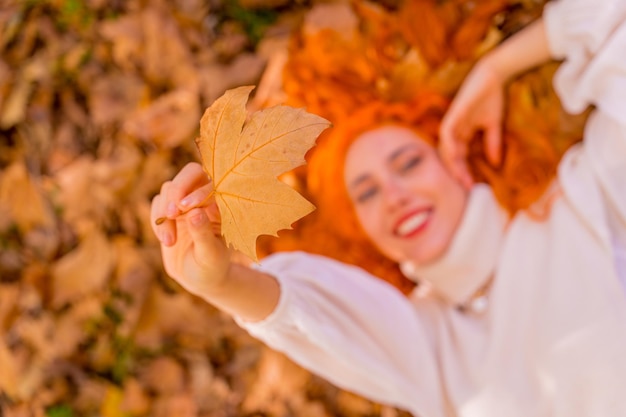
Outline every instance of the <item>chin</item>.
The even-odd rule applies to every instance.
[[[435,261],[439,259],[444,254],[446,250],[448,245],[443,242],[434,242],[430,244],[420,245],[424,249],[415,248],[406,255],[405,259],[414,263],[424,265]]]

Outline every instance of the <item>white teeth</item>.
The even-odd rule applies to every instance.
[[[426,221],[428,217],[428,212],[422,211],[410,217],[401,223],[396,229],[396,233],[401,236],[407,235],[422,226]]]

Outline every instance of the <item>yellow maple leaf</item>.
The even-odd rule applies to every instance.
[[[327,120],[300,109],[287,106],[276,106],[253,113],[247,122],[246,102],[254,86],[243,86],[228,91],[206,110],[201,120],[200,137],[196,139],[204,170],[213,182],[214,196],[221,215],[221,231],[226,243],[256,261],[256,239],[264,234],[277,236],[279,230],[291,228],[293,223],[313,211],[315,207],[295,190],[278,179],[278,175],[304,164],[304,155],[313,146],[318,135],[331,124]]]

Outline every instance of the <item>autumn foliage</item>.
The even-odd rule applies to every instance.
[[[185,162],[201,160],[194,143],[203,111],[229,88],[258,84],[251,110],[286,103],[330,120],[335,127],[323,135],[307,157],[309,164],[280,177],[319,207],[289,230],[261,240],[258,253],[266,255],[277,250],[304,249],[358,264],[407,291],[411,288],[392,263],[378,255],[360,233],[336,176],[341,172],[343,151],[357,133],[389,117],[414,127],[436,142],[438,124],[462,78],[481,55],[541,14],[542,0],[443,0],[292,2],[278,0],[200,1],[9,0],[0,9],[0,416],[291,416],[400,416],[403,412],[373,403],[331,386],[259,344],[212,307],[182,291],[163,271],[158,245],[149,225],[149,201]],[[549,84],[557,63],[550,63],[515,80],[508,89],[505,161],[499,168],[488,165],[478,144],[472,147],[471,160],[476,179],[492,184],[501,202],[512,211],[528,206],[542,193],[566,147],[580,139],[583,117],[565,116]]]

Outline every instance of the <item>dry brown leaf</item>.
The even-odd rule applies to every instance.
[[[91,117],[91,121],[97,126],[103,126],[119,122],[126,119],[145,99],[148,91],[146,83],[139,77],[131,73],[126,73],[110,72],[93,80],[89,89],[87,98],[89,111]]]
[[[238,86],[250,84],[260,79],[264,69],[268,66],[267,59],[251,53],[242,53],[227,64],[212,62],[205,65],[198,69],[200,80],[200,85],[203,102],[212,103],[218,98],[228,89]]]
[[[86,326],[91,322],[92,324],[102,313],[102,300],[96,295],[91,295],[71,304],[66,312],[65,310],[56,320],[53,339],[50,343],[56,357],[63,359],[68,359],[77,352],[81,344],[89,337],[89,333],[85,331]]]
[[[185,392],[169,396],[161,396],[156,398],[154,402],[154,412],[151,416],[158,417],[197,417],[198,413],[197,406],[194,401],[192,395],[189,393]]]
[[[0,369],[3,369],[0,373],[0,392],[3,392],[12,397],[17,394],[17,387],[20,376],[20,369],[11,351],[5,343],[4,338],[0,339]]]
[[[150,398],[144,387],[139,382],[136,378],[130,377],[125,380],[123,388],[123,397],[119,408],[123,415],[146,415],[150,410]]]
[[[201,345],[211,343],[213,335],[205,330],[215,325],[215,319],[212,315],[213,307],[196,299],[185,293],[178,293],[170,294],[157,285],[153,285],[143,304],[143,308],[134,330],[134,342],[139,347],[149,349],[159,349],[164,343],[173,342],[173,338],[185,338]]]
[[[30,97],[35,87],[35,82],[44,77],[50,65],[43,56],[38,56],[32,58],[21,67],[18,73],[18,78],[14,81],[14,85],[9,96],[3,100],[3,105],[0,115],[0,128],[7,129],[21,122],[25,119]]]
[[[112,60],[121,68],[131,70],[136,67],[141,55],[142,49],[142,34],[140,17],[135,13],[130,13],[115,19],[110,19],[105,21],[99,25],[99,34],[112,43]]]
[[[242,86],[228,91],[207,109],[201,121],[201,136],[196,140],[202,159],[203,168],[214,183],[214,195],[221,214],[222,230],[226,243],[252,259],[257,261],[256,242],[259,235],[276,235],[279,230],[291,228],[292,223],[313,211],[314,206],[292,188],[277,179],[278,175],[305,164],[304,154],[313,146],[318,135],[329,126],[329,122],[321,117],[287,106],[277,106],[254,113],[246,123],[246,103],[253,86]]]
[[[55,222],[53,210],[36,181],[32,178],[23,162],[15,162],[0,174],[0,211],[6,211],[17,226],[21,232],[25,233],[37,227],[52,228]]]
[[[287,415],[285,408],[292,408],[303,400],[301,396],[309,380],[310,375],[305,370],[288,359],[284,354],[268,349],[264,349],[258,367],[258,376],[248,391],[242,406],[243,411],[252,413],[256,410],[270,411],[269,415]]]
[[[115,263],[115,253],[105,234],[95,226],[92,231],[88,232],[78,247],[58,260],[52,267],[52,305],[56,307],[62,306],[66,303],[74,301],[104,288]]]
[[[161,147],[172,148],[178,146],[193,135],[197,125],[197,120],[200,114],[200,109],[197,102],[197,92],[183,88],[166,93],[155,100],[148,107],[139,108],[129,115],[123,125],[125,132],[146,142],[155,143]]]
[[[161,356],[153,360],[143,369],[139,373],[139,380],[142,385],[152,391],[160,395],[173,395],[182,392],[185,387],[185,371],[181,364],[174,358],[167,356]]]
[[[13,283],[14,284],[0,284],[0,334],[4,334],[4,333],[9,326],[11,320],[11,316],[18,300],[19,293],[19,289],[18,285]]]
[[[120,388],[112,384],[108,384],[106,388],[105,395],[100,407],[100,414],[104,417],[122,417],[128,414],[121,411],[121,405],[123,401],[123,397],[124,393]]]

